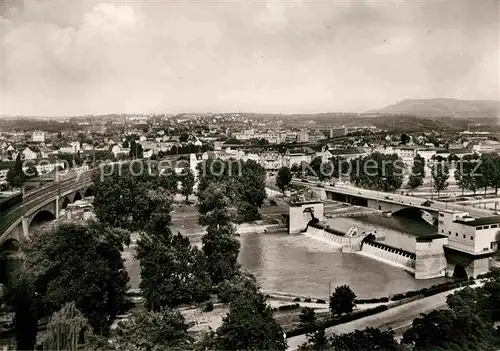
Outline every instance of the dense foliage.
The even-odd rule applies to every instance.
[[[140,161],[136,161],[132,164],[116,165],[107,166],[92,175],[96,193],[94,201],[94,210],[98,219],[113,226],[134,230],[144,228],[150,221],[153,214],[158,211],[169,212],[161,207],[166,205],[163,194],[174,194],[177,189],[177,179],[173,171],[159,174],[159,170],[149,169]]]
[[[393,191],[401,188],[403,182],[404,164],[402,160],[395,154],[391,155],[387,155],[376,152],[369,155],[352,160],[350,177],[352,182],[357,186],[374,190],[389,191]]]
[[[267,304],[264,297],[260,294],[247,293],[241,295],[230,303],[230,310],[227,316],[223,318],[223,323],[216,333],[215,340],[215,349],[220,350],[286,350],[287,344],[284,338],[282,329],[276,322],[273,317],[272,310]]]
[[[266,197],[265,184],[266,170],[253,160],[248,160],[244,162],[237,160],[224,161],[219,159],[208,159],[198,165],[198,173],[200,177],[198,188],[199,197],[209,186],[222,187],[226,190],[225,196],[230,200],[233,208],[237,210],[234,222],[243,222],[255,220],[260,218],[259,209],[262,205]]]
[[[140,311],[135,312],[126,320],[118,322],[118,326],[113,332],[115,346],[117,350],[143,351],[166,350],[186,350],[193,349],[193,339],[187,332],[189,326],[185,322],[184,317],[178,312],[174,312],[167,309],[162,309],[157,312]]]
[[[419,155],[417,155],[414,159],[412,168],[410,176],[409,175],[408,186],[413,189],[414,189],[422,185],[425,177],[425,159]]]
[[[28,335],[36,335],[36,326],[39,319],[49,316],[69,302],[74,302],[76,307],[80,310],[96,333],[106,333],[123,305],[127,288],[128,278],[121,256],[123,245],[129,242],[129,236],[126,232],[112,228],[96,222],[92,222],[86,226],[74,224],[64,224],[49,232],[35,236],[23,245],[25,261],[13,288],[13,303],[16,314],[16,329],[19,333],[18,343],[25,346],[26,339],[29,345],[33,340]]]

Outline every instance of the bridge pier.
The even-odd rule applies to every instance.
[[[56,220],[59,220],[60,207],[59,206],[60,200],[60,196],[56,196],[55,203],[56,203],[55,208],[56,209],[55,214]]]
[[[28,218],[24,216],[23,215],[21,219],[22,233],[23,237],[27,237],[29,232],[29,225]]]

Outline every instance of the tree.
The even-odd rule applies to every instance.
[[[500,179],[500,171],[497,167],[498,163],[496,154],[482,154],[480,160],[479,173],[477,178],[478,182],[478,187],[483,188],[486,196],[487,187],[493,187],[497,191]]]
[[[297,177],[303,177],[305,176],[303,171],[304,169],[303,165],[304,166],[305,166],[304,164],[300,164],[294,163],[291,167],[291,169],[290,170],[293,175]]]
[[[313,308],[308,307],[304,307],[303,309],[302,307],[301,313],[299,316],[300,323],[299,326],[304,327],[310,327],[316,325],[317,320],[315,312]]]
[[[438,198],[441,191],[445,190],[449,186],[447,181],[449,177],[449,168],[445,160],[435,160],[431,167],[431,173],[433,180],[433,186],[436,190],[438,194]]]
[[[117,328],[113,331],[116,350],[148,351],[161,350],[186,350],[193,349],[193,339],[188,332],[189,327],[181,313],[177,311],[174,312],[167,309],[163,309],[157,312],[144,311],[134,312],[131,317],[123,321],[118,322]]]
[[[189,137],[189,135],[185,132],[181,133],[181,134],[179,138],[179,142],[184,143],[182,142],[187,142],[187,141]]]
[[[231,180],[234,185],[237,199],[240,204],[237,208],[238,210],[238,216],[241,222],[245,222],[260,219],[259,211],[258,210],[262,205],[267,195],[266,193],[265,186],[266,173],[264,168],[253,160],[248,160],[242,164],[240,161],[235,161],[235,165],[228,167],[230,172]],[[241,168],[236,167],[241,163]]]
[[[13,187],[21,187],[25,180],[25,175],[23,171],[23,166],[20,153],[18,153],[15,162],[14,166],[8,170],[6,177],[7,182]]]
[[[171,180],[169,176],[156,176],[147,172],[144,168],[143,171],[131,169],[126,165],[121,166],[111,165],[112,169],[104,168],[101,172],[97,172],[93,175],[93,179],[96,193],[94,201],[94,210],[97,218],[101,221],[110,225],[131,230],[136,230],[143,229],[150,221],[153,214],[157,212],[164,212],[169,211],[171,202],[170,193],[163,185],[170,186]],[[136,167],[140,167],[139,163]]]
[[[292,178],[292,173],[291,171],[288,167],[284,166],[286,167],[281,167],[278,171],[276,177],[276,185],[284,194],[284,192],[290,185]]]
[[[126,141],[123,141],[122,146],[122,148],[126,148],[125,149],[130,147],[130,144],[128,140],[124,140]]]
[[[129,156],[134,159],[142,159],[143,157],[143,149],[141,144],[136,142],[137,141],[133,140],[130,143],[130,147]]]
[[[425,175],[425,159],[419,155],[417,153],[417,155],[414,159],[411,173],[409,178],[408,185],[410,188],[414,189],[422,185]]]
[[[193,189],[195,184],[195,177],[193,173],[190,169],[184,169],[183,175],[181,178],[181,185],[182,187],[181,192],[186,198],[186,202],[188,201],[188,197],[193,193]]]
[[[403,336],[402,343],[409,346],[413,350],[467,350],[498,350],[495,346],[495,339],[492,325],[481,320],[477,315],[469,313],[459,313],[452,310],[435,310],[414,320],[411,328],[406,331]]]
[[[238,272],[239,266],[237,261],[240,245],[239,241],[235,237],[236,230],[232,224],[226,224],[218,227],[214,226],[209,226],[206,233],[202,238],[202,249],[207,260],[207,268],[212,281],[216,285],[226,280],[230,279]]]
[[[207,226],[207,232],[202,238],[202,249],[207,259],[207,265],[213,284],[217,285],[223,281],[232,278],[237,272],[239,268],[237,261],[240,245],[239,241],[235,237],[236,231],[234,226],[231,221],[234,216],[235,211],[230,207],[232,202],[228,195],[230,187],[222,183],[209,185],[204,191],[199,193],[199,202],[198,207],[200,215],[199,218],[199,224]]]
[[[464,193],[465,189],[473,191],[475,195],[478,188],[478,180],[479,173],[477,170],[480,165],[478,156],[474,154],[475,155],[467,155],[463,157],[460,161],[456,170],[455,171],[454,176],[456,180],[458,185],[462,190],[462,194]]]
[[[334,335],[331,340],[331,344],[334,350],[357,350],[361,351],[382,350],[390,351],[391,350],[400,350],[398,343],[394,338],[394,333],[392,330],[382,331],[379,329],[369,327],[363,330],[355,330],[354,332],[338,335]]]
[[[96,222],[90,222],[87,226],[75,224],[62,224],[55,229],[42,235],[34,236],[23,246],[24,258],[24,264],[20,272],[21,279],[28,283],[24,291],[31,291],[30,295],[34,300],[38,319],[45,317],[62,308],[66,303],[74,301],[76,306],[85,316],[96,333],[106,333],[123,305],[127,288],[128,278],[121,256],[123,245],[129,243],[130,238],[128,233]]]
[[[12,289],[10,299],[14,314],[14,325],[17,349],[22,350],[33,350],[36,344],[38,328],[38,320],[40,312],[38,310],[37,301],[33,284],[30,276],[18,274],[20,275],[15,280]]]
[[[326,337],[325,330],[324,328],[319,326],[314,309],[308,307],[304,307],[301,311],[301,313],[299,316],[300,322],[299,326],[306,328],[309,330],[306,334],[307,340],[307,344],[301,345],[300,349],[305,350],[319,350],[328,349],[328,341]]]
[[[217,288],[217,294],[219,299],[223,302],[230,302],[236,299],[243,294],[249,292],[253,294],[259,294],[259,288],[255,278],[251,273],[239,271],[236,275],[233,276],[230,280],[226,280],[219,284]]]
[[[347,285],[343,285],[335,288],[335,290],[330,297],[330,310],[333,315],[347,313],[351,313],[356,306],[355,302],[356,296],[352,290]]]
[[[222,350],[286,350],[287,344],[283,336],[283,332],[278,323],[274,320],[271,308],[267,304],[262,294],[245,293],[241,295],[235,300],[231,301],[229,313],[223,320],[223,324],[216,330],[215,345],[215,349]]]
[[[87,320],[83,315],[76,307],[74,302],[69,302],[58,311],[54,312],[48,322],[46,330],[42,338],[42,342],[43,350],[51,351],[52,350],[72,350],[91,349],[93,350],[104,349],[98,345],[101,343],[105,345],[108,341],[93,334],[93,331]],[[112,349],[109,347],[103,347],[106,349]]]
[[[158,311],[164,307],[174,307],[183,303],[201,302],[209,298],[212,285],[210,280],[204,255],[197,247],[191,246],[188,239],[180,234],[171,235],[167,226],[162,234],[158,231],[146,232],[141,232],[138,244],[137,255],[141,268],[141,277],[140,288],[145,299],[145,305],[149,310]]]
[[[409,143],[408,142],[412,139],[407,134],[403,133],[402,133],[400,138],[401,142],[401,144],[405,145]]]
[[[321,170],[322,158],[320,157],[315,157],[311,162],[308,169],[309,171],[309,175],[319,177]]]
[[[402,186],[404,169],[405,169],[403,161],[396,154],[390,155],[386,155],[376,152],[367,156],[354,159],[351,161],[350,170],[350,179],[358,186],[376,190],[389,191],[397,190]]]

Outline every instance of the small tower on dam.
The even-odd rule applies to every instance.
[[[311,220],[316,219],[319,221],[323,221],[325,219],[324,214],[324,203],[320,201],[306,201],[300,202],[291,203],[289,207],[289,234],[295,234],[299,233],[305,229]]]

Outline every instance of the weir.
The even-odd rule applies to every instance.
[[[378,242],[366,240],[362,244],[361,251],[360,249],[359,254],[376,259],[385,263],[400,267],[413,273],[415,273],[416,254],[411,253],[404,250],[394,248]]]
[[[342,252],[355,252],[360,250],[364,236],[365,235],[358,235],[356,228],[350,228],[347,234],[332,228],[325,224],[314,220],[311,220],[308,224],[304,233],[306,235],[320,241],[327,243],[336,247]]]

